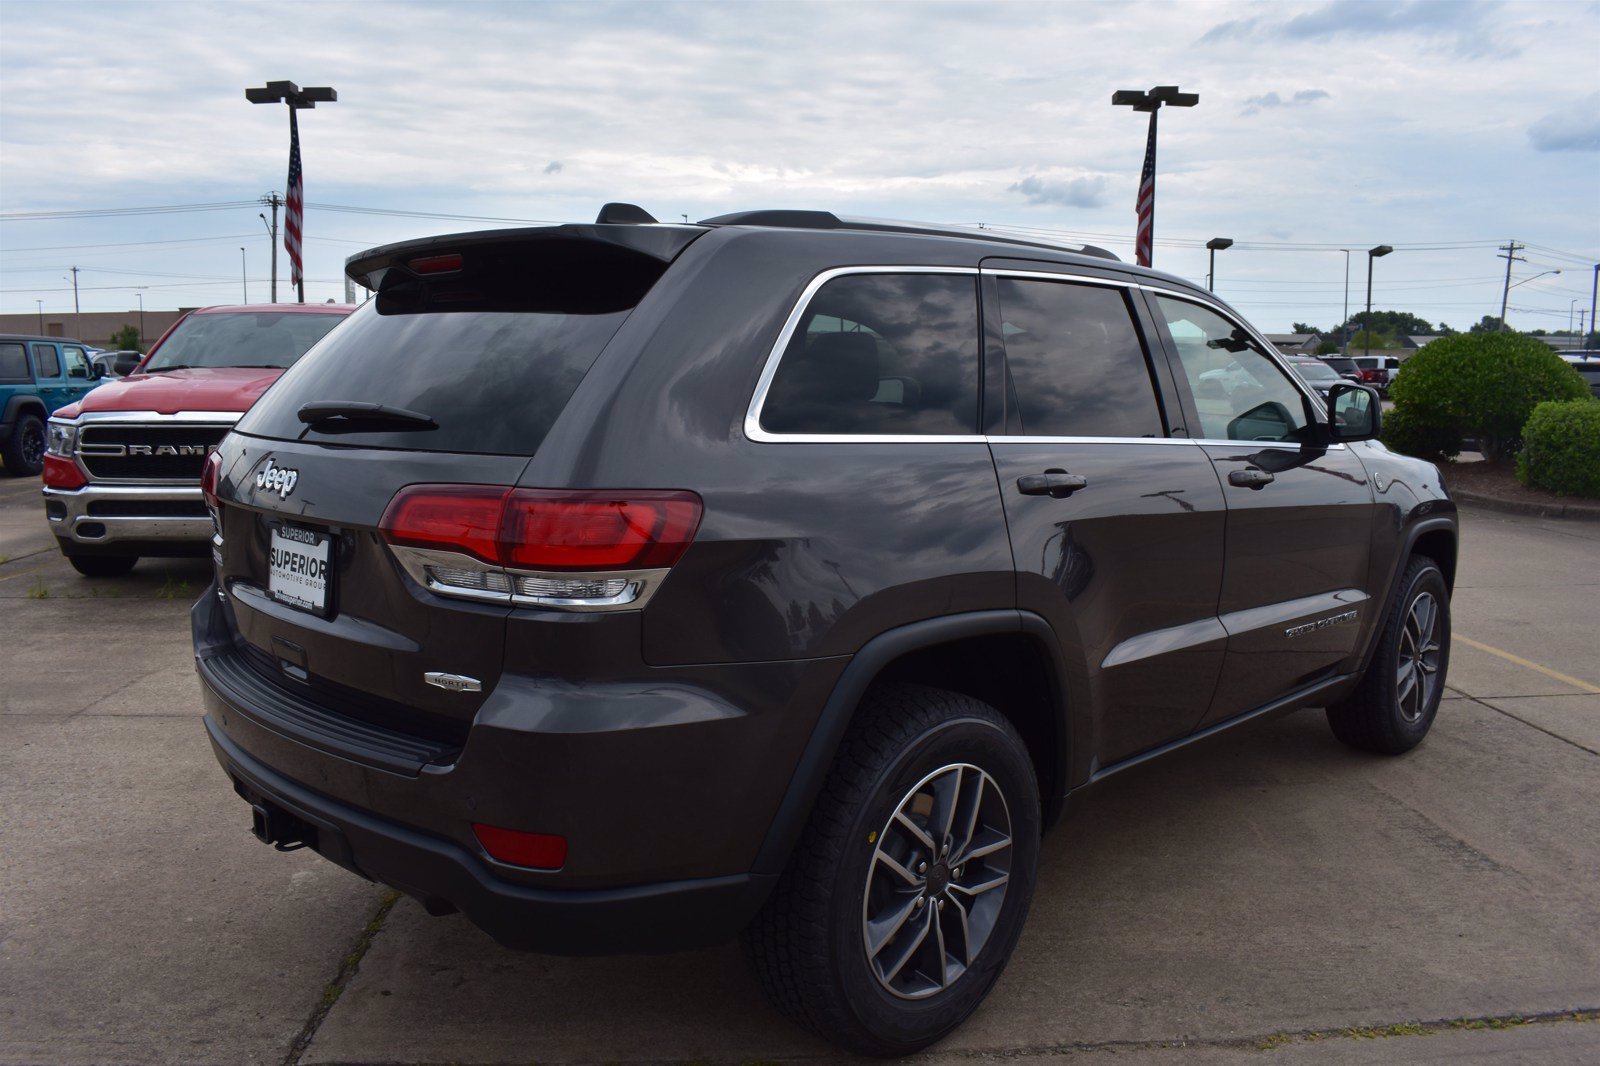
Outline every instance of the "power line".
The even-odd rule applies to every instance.
[[[169,205],[131,208],[112,208],[0,213],[0,222],[86,218],[94,218],[168,214],[229,210],[254,206],[255,201],[234,201],[199,204]]]

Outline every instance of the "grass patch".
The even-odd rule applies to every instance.
[[[165,572],[165,581],[157,594],[159,598],[168,599],[175,599],[191,595],[190,583],[186,580],[179,580],[175,581],[170,571]]]

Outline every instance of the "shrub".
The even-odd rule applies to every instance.
[[[1517,460],[1517,477],[1526,485],[1562,494],[1600,498],[1600,401],[1591,398],[1563,402],[1544,402],[1535,407],[1523,430],[1523,449]]]
[[[1397,406],[1383,414],[1381,437],[1383,443],[1393,451],[1439,463],[1452,459],[1459,453],[1462,434],[1458,426],[1420,420],[1408,409]]]
[[[1580,399],[1590,394],[1582,377],[1541,341],[1524,335],[1502,332],[1458,334],[1431,342],[1403,364],[1389,390],[1404,432],[1423,442],[1438,441],[1446,433],[1476,437],[1486,460],[1504,460],[1518,453],[1522,428],[1539,402]],[[1444,454],[1457,450],[1453,444]]]

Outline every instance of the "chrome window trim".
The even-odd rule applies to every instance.
[[[873,274],[916,274],[976,277],[981,273],[977,267],[861,265],[828,269],[815,276],[803,290],[789,314],[765,362],[744,419],[744,432],[747,439],[762,443],[983,443],[986,438],[980,434],[934,435],[816,434],[771,433],[761,428],[760,417],[781,358],[817,291],[828,282],[842,276]]]
[[[790,312],[766,360],[744,417],[745,438],[760,443],[864,444],[956,444],[961,443],[1080,444],[1213,445],[1258,448],[1272,444],[1305,446],[1296,442],[1271,442],[1182,437],[1152,438],[1148,437],[1054,436],[990,434],[950,435],[796,434],[769,433],[760,427],[760,417],[781,358],[816,292],[831,279],[856,274],[936,274],[1001,278],[1009,277],[1057,281],[1152,292],[1195,303],[1243,329],[1261,348],[1263,354],[1301,395],[1312,400],[1326,420],[1327,410],[1319,395],[1307,388],[1297,375],[1288,370],[1281,353],[1256,330],[1223,307],[1199,294],[1169,285],[1147,283],[1131,277],[1118,279],[1090,275],[989,267],[865,265],[833,268],[819,273],[805,287]],[[1326,450],[1346,450],[1344,443],[1325,444]]]

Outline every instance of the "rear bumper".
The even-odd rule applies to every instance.
[[[205,555],[213,527],[198,486],[105,485],[92,482],[78,490],[43,489],[49,525],[65,551],[77,553],[78,547],[125,547],[135,543],[147,549],[137,554],[157,554],[160,545],[172,545],[171,554]]]
[[[456,844],[383,819],[370,812],[324,797],[272,771],[235,744],[208,714],[204,722],[217,758],[241,794],[255,804],[263,800],[316,829],[314,848],[326,858],[366,878],[386,884],[416,898],[436,914],[457,909],[502,944],[514,948],[555,954],[588,955],[688,950],[729,940],[756,914],[776,879],[770,876],[740,875],[603,889],[577,890],[536,889],[499,878],[482,861]]]

